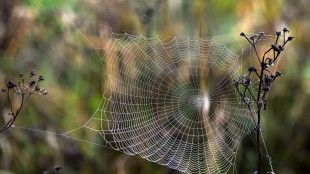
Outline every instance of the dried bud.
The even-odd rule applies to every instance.
[[[240,76],[238,80],[241,81],[243,80],[244,76]]]
[[[249,76],[246,78],[245,85],[248,86],[249,86],[251,82],[251,80]]]
[[[44,81],[44,78],[41,74],[39,77],[39,81]]]
[[[287,39],[287,41],[292,41],[294,38],[294,36],[289,36]]]
[[[55,166],[54,169],[56,171],[60,171],[58,170],[64,169],[60,166]]]
[[[246,33],[242,32],[241,31],[240,36],[244,37],[246,35],[244,34]]]
[[[45,95],[49,94],[48,93],[46,89],[45,88],[41,88],[40,91],[41,89],[40,94]]]
[[[279,36],[281,35],[281,31],[279,30],[280,31],[276,31],[276,35]]]
[[[249,72],[256,72],[257,70],[257,68],[251,65],[250,65],[248,69]]]
[[[35,91],[39,91],[41,88],[40,89],[39,85],[36,85],[34,89]]]
[[[284,27],[283,30],[284,33],[287,32],[289,33],[290,31],[288,28]]]
[[[256,36],[256,34],[253,35],[249,38],[252,40],[254,40]]]
[[[30,77],[32,77],[36,75],[34,70],[31,70],[30,73]]]
[[[23,77],[23,73],[20,73],[19,76],[21,79]]]
[[[258,32],[259,35],[264,35],[264,32]]]
[[[2,93],[6,92],[6,89],[1,89],[1,92],[4,92]]]
[[[10,80],[7,82],[7,85],[8,89],[11,89],[17,86],[17,85]]]
[[[36,81],[35,80],[31,80],[28,84],[29,87],[32,87],[35,83],[36,85]]]
[[[278,71],[275,72],[275,77],[283,76],[282,75],[283,73]]]

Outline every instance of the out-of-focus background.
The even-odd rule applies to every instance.
[[[98,42],[98,35],[106,35],[90,27],[100,24],[111,27],[120,31],[124,30],[137,33],[167,35],[177,35],[193,37],[233,34],[243,31],[253,33],[261,31],[273,35],[278,30],[286,26],[296,38],[287,48],[278,68],[285,75],[276,82],[269,97],[269,109],[263,113],[262,127],[269,153],[272,157],[275,173],[289,174],[310,172],[310,111],[310,53],[309,49],[310,25],[309,0],[278,0],[274,1],[262,0],[247,1],[243,0],[228,1],[220,0],[113,0],[84,0],[72,1],[36,0],[0,0],[0,87],[5,87],[6,80],[11,77],[17,77],[19,73],[34,70],[44,76],[46,80],[41,84],[50,92],[48,96],[32,96],[17,120],[16,125],[35,128],[52,132],[60,132],[73,129],[87,121],[85,116],[90,116],[97,108],[102,97],[103,80],[102,75],[102,66],[96,52],[81,37],[75,38],[80,34],[70,25],[63,25],[65,19],[61,19],[57,13],[62,11],[73,16],[79,17],[89,24],[85,27],[88,32],[86,37],[96,43],[104,45],[106,41]],[[52,134],[41,134],[31,130],[12,128],[0,134],[0,173],[42,173],[47,170],[51,171],[56,164],[64,168],[61,173],[116,173],[120,174],[139,173],[179,173],[179,172],[142,159],[88,143],[77,141]],[[251,139],[245,138],[241,145],[237,162],[238,173],[249,173],[255,170],[257,157],[255,148]],[[9,109],[5,95],[0,94],[0,122],[2,126],[7,121]],[[88,135],[78,135],[82,137]]]

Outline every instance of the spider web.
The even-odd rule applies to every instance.
[[[245,70],[241,60],[250,56],[244,56],[245,51],[249,51],[249,45],[240,41],[239,35],[232,35],[208,37],[195,37],[148,35],[116,30],[106,26],[99,25],[109,33],[109,39],[104,47],[99,46],[87,37],[77,19],[63,13],[62,14],[70,24],[98,54],[101,60],[105,81],[102,99],[97,110],[86,123],[75,129],[66,132],[61,135],[75,138],[75,132],[85,129],[97,133],[101,138],[97,141],[94,136],[92,140],[81,140],[111,148],[130,155],[135,155],[153,162],[187,173],[226,173],[230,171],[236,174],[236,154],[241,140],[253,130],[255,126],[246,105],[241,100],[232,83],[234,79],[238,79]],[[271,36],[265,36],[263,40],[269,40],[275,38]]]

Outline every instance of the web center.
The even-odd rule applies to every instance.
[[[207,93],[205,93],[201,95],[195,95],[191,96],[188,100],[189,104],[192,108],[196,110],[200,110],[209,111],[210,105],[210,101],[209,97]]]

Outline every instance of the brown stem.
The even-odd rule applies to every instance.
[[[11,109],[11,115],[14,117],[12,118],[4,125],[0,131],[0,133],[1,133],[12,126],[18,115],[23,107],[23,106],[29,97],[30,97],[31,93],[30,92],[26,99],[25,98],[23,93],[22,96],[20,107],[16,110],[16,113],[13,112],[13,106],[12,106],[9,94],[9,90],[8,88],[7,99]]]
[[[260,79],[258,92],[257,99],[258,103],[257,104],[257,110],[258,108],[257,115],[257,128],[256,126],[257,130],[256,129],[257,133],[257,139],[258,155],[258,171],[257,169],[258,174],[262,173],[261,172],[261,159],[262,153],[261,153],[260,136],[260,125],[261,109],[262,105],[261,105],[259,101],[260,101],[260,95],[262,86],[264,70],[265,68],[262,64],[263,61],[264,63],[264,60],[262,60],[261,65],[261,71],[259,81]]]
[[[260,57],[259,56],[255,45],[253,45],[253,47],[255,51],[256,55],[258,59],[258,62],[262,62],[260,61]]]

